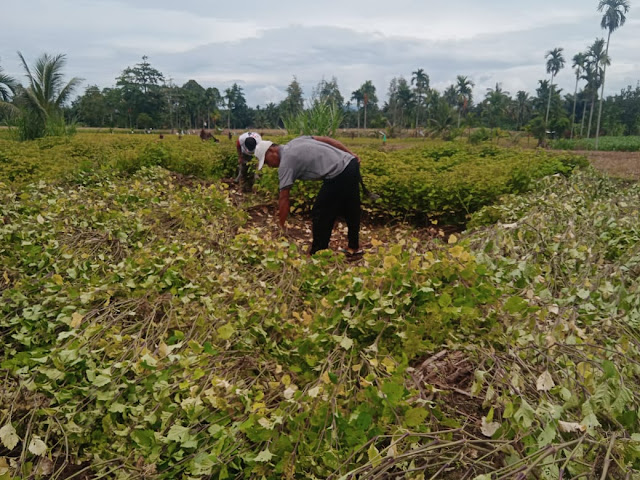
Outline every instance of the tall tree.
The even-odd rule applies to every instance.
[[[69,100],[74,90],[81,82],[80,78],[75,77],[65,84],[62,72],[66,62],[66,56],[62,54],[51,56],[45,53],[36,61],[32,71],[29,67],[23,55],[18,52],[27,76],[29,84],[25,91],[27,104],[37,112],[39,117],[45,122],[54,116],[60,115],[65,102]]]
[[[216,121],[219,115],[219,111],[218,107],[222,104],[222,98],[220,93],[218,89],[214,87],[210,87],[205,90],[204,99],[204,105],[206,109],[207,113],[207,123],[211,128],[211,125],[215,126]]]
[[[361,89],[356,89],[358,90],[353,91],[351,95],[351,100],[352,100],[356,101],[357,115],[357,128],[360,129],[360,106],[364,98],[363,93]]]
[[[246,127],[249,121],[248,109],[242,88],[235,82],[231,87],[226,89],[224,97],[227,103],[228,112],[227,113],[227,127],[229,130],[233,124],[233,128],[242,127]]]
[[[150,64],[147,56],[143,56],[141,62],[131,67],[127,67],[117,79],[116,86],[121,89],[122,98],[125,103],[130,127],[133,126],[133,119],[137,119],[140,114],[144,113],[148,115],[156,121],[158,121],[166,105],[162,85],[164,82],[164,75]]]
[[[364,113],[363,128],[366,129],[367,127],[367,107],[370,103],[373,105],[377,104],[378,100],[376,94],[376,89],[371,80],[367,80],[366,82],[361,85],[360,90],[362,94],[364,109]]]
[[[84,124],[91,127],[103,127],[106,116],[105,99],[98,86],[95,85],[86,87],[85,93],[74,102],[79,120]]]
[[[487,88],[487,93],[484,101],[489,120],[489,125],[491,129],[495,128],[499,123],[510,101],[510,93],[503,90],[500,83],[496,83],[495,88]]]
[[[295,75],[286,90],[287,92],[287,97],[281,102],[280,106],[281,114],[286,117],[296,117],[304,108],[303,91]]]
[[[323,79],[319,82],[314,92],[314,96],[322,103],[333,105],[342,110],[344,106],[344,99],[339,89],[336,76],[329,81]]]
[[[416,105],[416,122],[415,126],[418,130],[419,122],[419,114],[424,94],[428,91],[430,82],[429,76],[425,73],[424,69],[420,68],[413,72],[412,73],[411,84],[413,85],[415,81]]]
[[[468,108],[472,101],[472,90],[475,85],[474,82],[467,77],[466,76],[458,75],[456,81],[456,89],[459,100],[458,111],[458,121],[457,126],[460,127],[461,120],[461,116],[465,114]]]
[[[191,79],[182,86],[182,89],[184,96],[185,105],[189,116],[191,128],[203,128],[205,122],[203,112],[205,109],[205,89],[195,80]],[[208,120],[207,123],[208,128]]]
[[[578,84],[586,65],[588,58],[587,54],[583,53],[579,53],[573,56],[573,63],[572,67],[576,70],[576,81],[574,95],[574,99],[572,115],[572,124],[570,137],[573,138],[574,134],[575,124],[576,109],[578,96]]]
[[[588,81],[590,90],[592,91],[592,97],[587,134],[587,138],[590,138],[591,128],[598,88],[601,86],[602,79],[605,66],[610,64],[610,60],[608,55],[605,51],[605,43],[604,39],[596,39],[593,45],[589,48],[588,55],[589,58],[587,71],[589,75]]]
[[[624,25],[626,21],[626,15],[630,9],[629,0],[599,0],[598,12],[604,12],[601,22],[602,29],[608,30],[608,35],[605,54],[608,59],[610,39],[613,32]],[[600,124],[601,120],[605,81],[606,69],[607,64],[603,64],[602,81],[600,100],[596,131],[595,149],[598,150]]]
[[[553,82],[554,78],[558,73],[564,66],[565,62],[562,52],[563,52],[563,48],[556,48],[546,53],[545,59],[547,59],[546,68],[547,73],[551,74],[550,88],[550,92],[548,100],[547,109],[545,119],[545,124],[548,124],[549,115],[551,100],[553,93]]]
[[[516,111],[516,129],[519,130],[524,124],[528,123],[531,111],[531,100],[529,94],[526,92],[521,90],[516,93],[515,101]]]

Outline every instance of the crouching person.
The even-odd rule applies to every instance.
[[[236,147],[238,155],[238,174],[235,181],[240,183],[243,192],[251,192],[253,185],[253,178],[250,177],[249,172],[249,163],[254,155],[257,144],[261,141],[261,137],[258,133],[252,132],[246,132],[239,137],[236,143]]]
[[[311,136],[301,136],[284,145],[278,145],[268,141],[259,142],[255,151],[259,171],[265,163],[272,168],[278,168],[279,182],[279,225],[283,229],[290,210],[290,190],[296,180],[322,180],[323,184],[315,200],[312,212],[312,224],[313,240],[309,254],[328,248],[332,231],[338,215],[345,218],[348,229],[348,247],[345,253],[352,255],[361,254],[359,242],[360,219],[361,211],[359,186],[360,180],[359,158],[341,143],[329,137]]]

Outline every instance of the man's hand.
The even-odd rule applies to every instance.
[[[286,220],[288,216],[290,208],[290,187],[282,189],[279,194],[279,206],[278,217],[280,228],[284,229],[286,225]]]

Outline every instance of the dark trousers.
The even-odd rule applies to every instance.
[[[360,216],[361,212],[359,184],[360,176],[359,165],[355,157],[340,175],[330,180],[324,180],[313,207],[312,214],[313,241],[310,254],[328,248],[332,230],[338,216],[344,217],[348,228],[348,247],[354,249],[359,249]]]

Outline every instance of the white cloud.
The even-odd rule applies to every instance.
[[[266,5],[255,0],[238,3],[198,0],[176,4],[175,0],[34,0],[4,5],[0,25],[0,63],[6,72],[22,80],[23,74],[15,52],[20,49],[31,62],[43,52],[68,54],[67,75],[85,78],[85,85],[112,86],[122,70],[148,55],[150,63],[179,85],[193,78],[205,87],[214,86],[222,91],[236,81],[244,90],[249,105],[277,102],[285,96],[285,89],[295,74],[308,96],[321,78],[336,77],[345,99],[366,80],[372,80],[382,101],[392,77],[410,78],[412,71],[423,67],[430,76],[432,85],[444,90],[460,73],[476,81],[475,97],[480,98],[497,82],[514,95],[519,89],[534,93],[538,80],[547,78],[544,55],[549,49],[564,46],[567,66],[556,79],[561,89],[572,92],[575,78],[571,68],[571,57],[606,32],[601,31],[595,1],[573,0],[543,0],[525,4],[508,0],[442,2],[436,1],[397,0],[392,4],[375,0],[307,2],[276,1]],[[608,71],[607,92],[614,93],[640,79],[640,68],[634,47],[640,42],[640,21],[634,20],[632,9],[627,25],[613,35],[611,50],[613,63]]]

